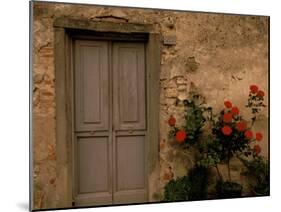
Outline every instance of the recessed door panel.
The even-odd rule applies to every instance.
[[[109,167],[110,167],[109,162],[109,158],[108,137],[96,137],[88,138],[89,137],[84,138],[82,137],[77,139],[77,149],[78,171],[78,194],[106,192],[110,193],[111,188],[110,187],[110,175],[111,173]]]
[[[144,43],[123,43],[114,43],[113,48],[113,61],[114,91],[114,122],[116,130],[141,129],[145,129],[145,72],[144,49]]]
[[[116,177],[117,184],[116,187],[116,191],[132,190],[143,189],[145,188],[145,136],[121,136],[116,138],[116,161],[117,165],[116,170],[117,170]]]
[[[99,41],[87,41],[79,40],[75,42],[75,79],[76,93],[75,97],[76,109],[75,111],[76,115],[76,123],[75,127],[77,131],[104,130],[108,130],[109,110],[109,78],[108,43]]]

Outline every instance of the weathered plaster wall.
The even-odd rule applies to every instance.
[[[173,46],[162,45],[160,82],[160,130],[159,148],[160,152],[160,174],[156,171],[150,177],[150,199],[154,201],[161,197],[161,193],[157,192],[156,182],[160,182],[160,191],[167,182],[173,177],[184,175],[187,168],[192,165],[192,161],[173,148],[168,138],[168,130],[167,119],[172,113],[179,121],[182,116],[180,110],[174,106],[175,98],[184,98],[191,87],[195,87],[205,96],[208,103],[217,111],[223,106],[223,101],[229,99],[241,109],[246,103],[250,83],[256,84],[268,94],[268,17],[259,17],[183,12],[138,9],[66,4],[35,2],[34,7],[33,34],[33,128],[34,180],[34,208],[44,208],[59,207],[65,194],[61,184],[67,185],[61,172],[65,172],[65,167],[58,167],[57,162],[55,132],[55,107],[54,46],[54,37],[53,22],[55,18],[64,16],[79,19],[100,20],[97,16],[111,15],[126,19],[106,19],[102,21],[118,21],[123,22],[127,19],[130,22],[154,24],[155,30],[163,35],[173,35],[177,37],[177,44]],[[263,156],[268,156],[268,144],[267,137],[268,120],[267,111],[265,110],[258,118],[256,129],[264,133],[264,138],[261,143]],[[237,180],[241,177],[239,173],[239,164],[234,162],[233,168],[234,174],[233,178]],[[241,113],[249,118],[249,113],[244,109]]]

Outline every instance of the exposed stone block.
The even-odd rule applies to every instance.
[[[178,94],[177,89],[175,88],[167,88],[165,91],[165,97],[170,98],[176,98]]]

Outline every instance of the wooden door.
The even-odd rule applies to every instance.
[[[145,202],[147,194],[146,183],[146,125],[145,82],[144,43],[114,43],[113,46],[113,124],[113,147],[115,151],[113,152],[114,162],[113,173],[114,179],[113,183],[114,203],[124,203]]]
[[[99,41],[89,41],[77,40],[74,45],[75,57],[74,61],[75,107],[75,131],[74,152],[74,191],[75,205],[88,205],[93,203],[98,205],[103,204],[110,204],[112,201],[112,139],[111,135],[112,129],[110,126],[110,99],[109,92],[110,88],[109,79],[109,70],[108,43]]]
[[[75,124],[74,159],[74,197],[75,205],[79,206],[88,205],[100,205],[145,202],[147,201],[147,187],[146,164],[147,155],[146,134],[146,104],[145,81],[145,54],[144,43],[115,42],[109,41],[74,40],[74,75],[75,95],[74,99],[75,113]]]

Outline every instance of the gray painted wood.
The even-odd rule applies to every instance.
[[[108,195],[112,195],[110,193],[111,190],[109,186],[109,176],[110,172],[109,167],[109,162],[110,164],[109,158],[108,137],[81,137],[77,139],[77,149],[78,171],[78,189],[79,187],[78,193],[80,194],[87,193],[91,193],[108,192]]]
[[[75,198],[76,205],[89,205],[112,204],[112,142],[111,129],[109,126],[110,109],[109,76],[109,71],[108,42],[104,41],[74,40],[74,57],[75,111],[75,128],[74,155],[74,162]]]
[[[147,175],[147,162],[148,152],[146,118],[146,81],[145,48],[144,43],[97,41],[88,40],[74,40],[74,52],[75,122],[74,162],[75,198],[76,205],[121,204],[143,202],[148,202]]]
[[[113,46],[113,78],[114,94],[113,98],[114,104],[114,128],[117,130],[143,130],[146,128],[145,109],[146,105],[145,96],[145,70],[144,43],[122,43],[116,42]]]
[[[76,131],[89,131],[108,130],[109,128],[108,124],[109,116],[109,85],[108,50],[108,43],[103,41],[97,41],[77,40],[75,43],[75,65],[76,93],[75,97],[76,109],[75,113],[76,117]]]
[[[147,202],[147,188],[146,157],[146,146],[147,141],[146,136],[146,100],[145,77],[145,53],[144,43],[114,42],[113,47],[113,120],[114,125],[113,158],[116,164],[113,168],[113,203],[119,203]]]
[[[116,142],[117,152],[116,156],[117,166],[117,186],[116,191],[120,191],[136,189],[145,189],[145,136],[121,136],[116,138]]]

